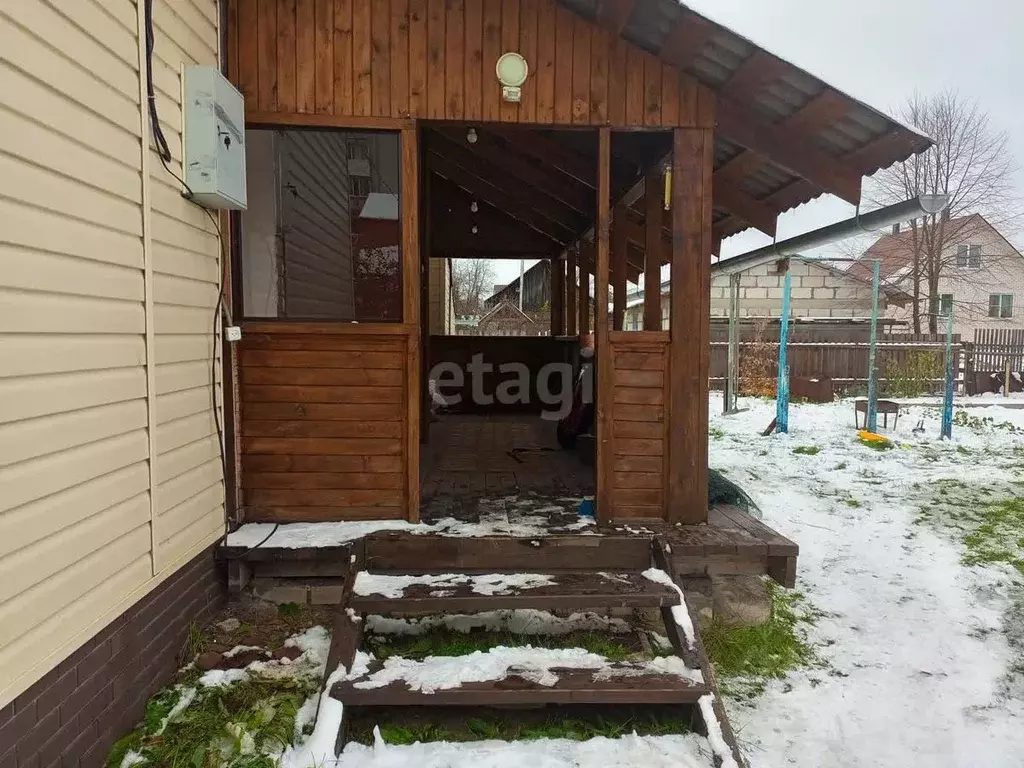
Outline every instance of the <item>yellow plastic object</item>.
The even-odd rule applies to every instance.
[[[667,169],[664,174],[664,210],[669,211],[671,206],[672,182],[672,169]]]

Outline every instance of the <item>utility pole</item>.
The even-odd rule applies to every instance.
[[[787,348],[788,343],[791,285],[791,273],[787,270],[784,280],[783,293],[783,300],[780,321],[777,390],[776,432],[781,433],[788,433],[789,379],[789,372]]]
[[[877,431],[877,406],[878,372],[876,361],[877,331],[879,308],[880,276],[880,259],[875,259],[873,263],[873,300],[870,333],[868,369],[868,397],[866,421],[866,430],[873,433]]]

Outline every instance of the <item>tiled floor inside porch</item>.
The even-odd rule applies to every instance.
[[[429,442],[421,448],[421,505],[427,518],[434,512],[461,517],[457,508],[464,502],[475,506],[477,499],[488,497],[529,496],[573,499],[594,494],[595,481],[594,468],[585,464],[576,452],[562,449],[556,439],[556,423],[534,414],[442,414],[429,426]]]

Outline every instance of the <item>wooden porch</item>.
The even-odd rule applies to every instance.
[[[593,487],[599,521],[707,523],[707,399],[709,364],[709,264],[723,237],[752,226],[774,236],[776,215],[825,191],[859,203],[861,176],[926,147],[928,141],[673,1],[509,0],[467,3],[438,0],[234,0],[228,4],[228,54],[231,76],[245,95],[252,148],[266,153],[250,160],[251,187],[267,186],[254,211],[236,222],[233,305],[243,328],[235,369],[236,518],[252,521],[415,520],[442,496],[498,493],[535,483],[549,494],[592,490],[565,456],[521,472],[522,457],[551,446],[530,427],[518,455],[512,426],[429,425],[424,404],[434,342],[426,331],[425,298],[428,259],[470,257],[551,259],[551,330],[578,347],[590,338],[596,351],[596,452]],[[505,99],[492,71],[498,56],[519,51],[531,68],[517,100]],[[642,331],[622,330],[627,281],[641,281],[649,289]],[[663,266],[670,268],[671,316],[663,328],[658,298]]]

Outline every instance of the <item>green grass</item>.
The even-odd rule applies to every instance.
[[[962,558],[962,562],[967,565],[994,563],[1005,563],[1015,568],[1020,574],[1024,575],[1024,506],[1024,498],[1018,497],[981,505],[974,516],[979,524],[962,538],[966,551]]]
[[[180,697],[180,689],[166,689],[148,702],[144,719],[135,731],[116,743],[109,754],[107,764],[109,768],[118,768],[129,749],[141,753],[147,764],[164,768],[274,768],[275,761],[259,752],[277,752],[292,744],[296,714],[302,704],[318,687],[319,681],[293,678],[269,678],[251,676],[244,680],[223,688],[200,688],[191,704],[168,725],[162,734],[157,733],[162,722]],[[243,754],[243,739],[252,740],[258,754]]]
[[[813,623],[822,614],[811,607],[801,592],[784,590],[773,582],[766,582],[772,602],[772,618],[763,625],[752,627],[740,627],[728,626],[717,620],[706,623],[701,627],[701,637],[724,693],[737,698],[751,698],[762,694],[769,679],[782,679],[790,670],[821,665],[813,647],[807,639],[806,626]]]
[[[690,732],[690,723],[687,717],[650,712],[624,716],[562,717],[554,715],[540,721],[524,722],[522,718],[488,715],[466,719],[463,727],[438,723],[425,723],[393,722],[378,725],[385,743],[396,745],[444,741],[451,742],[468,742],[488,740],[517,740],[562,739],[581,741],[597,737],[620,738],[636,732],[641,736],[679,734]],[[352,734],[353,741],[372,745],[372,729],[366,728]]]
[[[822,451],[820,447],[813,445],[808,445],[804,446],[796,446],[791,453],[801,455],[809,455],[811,456],[816,455]]]
[[[604,657],[612,661],[624,661],[636,655],[637,651],[616,639],[614,635],[592,632],[577,632],[561,635],[521,635],[508,632],[473,632],[465,633],[443,628],[438,628],[420,635],[392,635],[372,634],[364,637],[364,645],[379,659],[383,660],[393,656],[399,656],[413,660],[421,660],[429,656],[441,656],[446,657],[466,655],[478,651],[485,652],[498,646],[513,647],[532,646],[536,648],[581,648]]]
[[[721,440],[724,436],[724,431],[717,427],[709,427],[709,437],[714,440]]]

